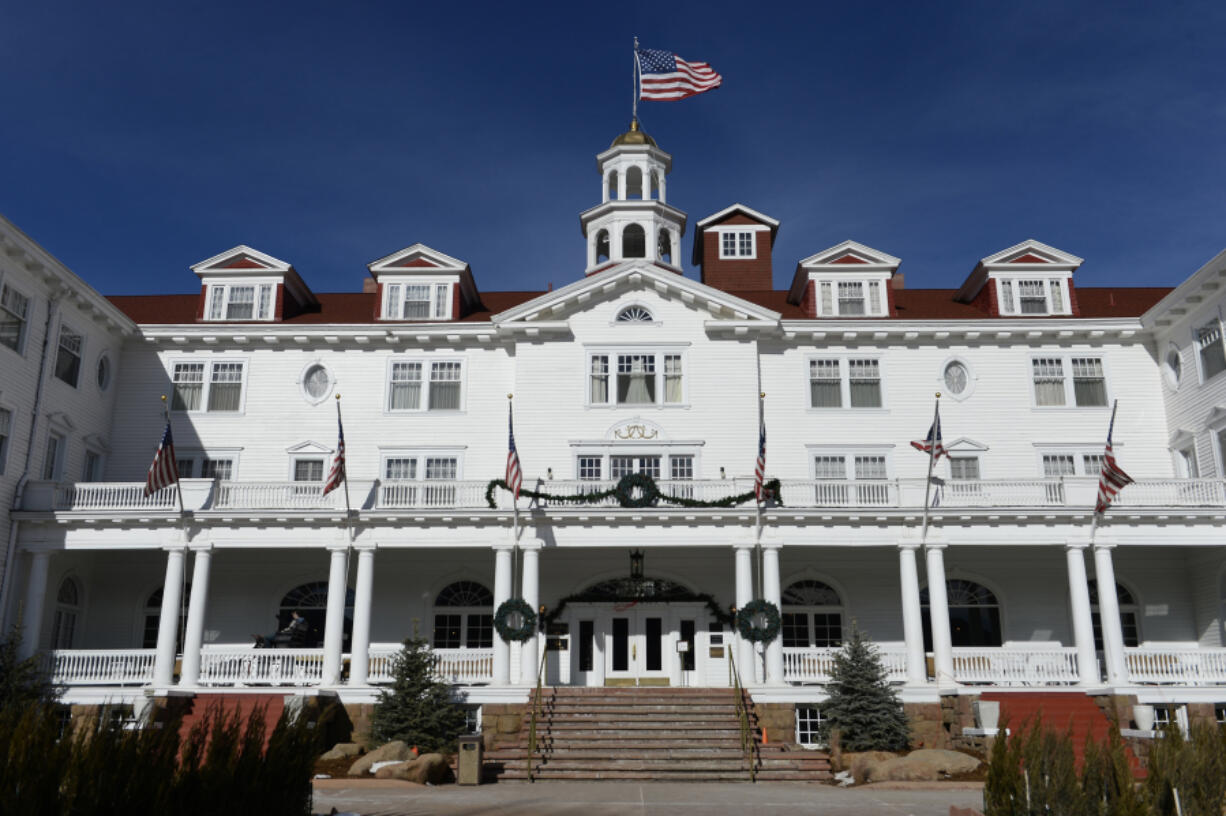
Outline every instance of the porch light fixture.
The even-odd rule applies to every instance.
[[[549,467],[547,469],[547,477],[549,480],[553,480],[553,476],[552,469],[553,468]]]
[[[630,552],[630,578],[634,581],[642,581],[643,575],[644,553],[640,550],[635,550]]]
[[[719,470],[720,470],[720,478],[722,479],[726,479],[726,475],[725,468],[724,466],[721,466]]]

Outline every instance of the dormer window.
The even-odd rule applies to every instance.
[[[819,292],[817,307],[817,317],[850,317],[885,316],[885,301],[882,295],[882,280],[819,280],[817,284]]]
[[[751,259],[756,257],[754,237],[754,232],[749,230],[730,230],[721,232],[720,241],[720,259],[735,258],[744,258]]]
[[[268,320],[272,318],[274,283],[252,284],[218,284],[208,285],[208,305],[207,319],[213,321],[223,321]]]
[[[647,309],[641,306],[631,306],[622,310],[617,316],[616,321],[619,322],[642,323],[648,323],[653,322],[653,316]]]
[[[407,284],[396,283],[384,285],[384,299],[383,318],[394,320],[445,320],[451,318],[451,285],[446,283],[419,283]]]
[[[1046,279],[1022,279],[1004,278],[998,280],[1000,313],[1004,315],[1055,315],[1070,314],[1069,301],[1066,295],[1066,281],[1060,278]]]

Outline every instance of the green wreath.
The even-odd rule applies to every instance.
[[[499,606],[494,615],[493,622],[500,637],[506,642],[523,642],[529,640],[535,633],[537,618],[535,611],[523,599],[513,598],[505,601]],[[517,627],[512,627],[507,620],[513,614],[520,614],[522,623]]]
[[[619,480],[615,488],[615,497],[622,507],[631,508],[642,508],[654,505],[660,496],[660,492],[654,480],[650,476],[640,473],[632,473],[624,476]],[[637,488],[640,494],[636,497],[634,492]]]
[[[781,617],[779,609],[773,602],[763,599],[755,599],[746,604],[737,612],[736,623],[738,631],[742,637],[752,642],[770,643],[779,635],[781,624]],[[763,625],[759,626],[756,619],[760,615],[765,618]]]

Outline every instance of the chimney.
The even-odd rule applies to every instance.
[[[373,277],[367,276],[363,279],[362,293],[367,294],[372,294],[377,293],[378,289],[377,281]]]

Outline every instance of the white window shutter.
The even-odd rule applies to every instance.
[[[388,319],[397,319],[401,317],[401,284],[389,284],[384,286],[384,309],[383,316]]]

